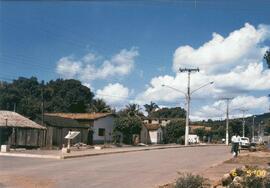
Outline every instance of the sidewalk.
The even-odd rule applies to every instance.
[[[71,153],[64,153],[63,154],[61,150],[16,150],[6,153],[1,153],[0,151],[0,156],[4,156],[23,157],[46,158],[51,159],[64,159],[82,157],[113,154],[120,153],[135,152],[153,150],[168,149],[175,148],[196,147],[216,146],[220,146],[220,144],[212,144],[192,145],[186,146],[182,145],[172,144],[170,145],[165,145],[143,146],[136,146],[122,147],[108,148],[104,148],[99,150],[95,149],[90,149],[72,150]]]

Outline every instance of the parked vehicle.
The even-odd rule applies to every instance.
[[[251,141],[251,144],[254,145],[258,145],[263,144],[263,140],[261,136],[254,136]]]
[[[239,144],[242,150],[244,148],[249,148],[250,146],[250,142],[249,138],[245,137],[241,137],[240,139],[240,143]]]
[[[188,138],[189,143],[192,144],[197,144],[201,141],[199,141],[199,136],[191,134],[190,134]]]

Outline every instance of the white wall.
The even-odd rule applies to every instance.
[[[114,127],[114,117],[112,116],[106,116],[108,117],[101,118],[94,121],[93,131],[94,129],[93,139],[94,143],[97,142],[103,143],[105,138],[103,137],[105,136],[98,136],[98,130],[99,128],[103,128],[105,129],[106,141],[112,141],[112,135]],[[111,135],[108,134],[111,133]]]
[[[158,130],[150,131],[149,132],[150,139],[151,143],[156,143],[154,144],[161,143],[162,139],[162,135],[163,137],[162,133],[162,129],[160,127]],[[158,138],[158,133],[160,135]]]

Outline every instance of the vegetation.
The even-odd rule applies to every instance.
[[[143,112],[142,114],[141,109],[139,105],[137,104],[130,104],[126,105],[125,109],[122,110],[117,113],[121,116],[128,116],[132,117],[133,116],[141,117],[143,116]]]
[[[121,132],[123,136],[123,142],[126,144],[132,144],[134,143],[133,136],[135,135],[139,135],[142,127],[142,122],[140,116],[143,114],[140,112],[140,108],[139,105],[135,104],[130,104],[126,106],[126,108],[118,113],[118,117],[116,118],[114,122],[115,126],[115,132]]]
[[[186,114],[184,109],[180,107],[176,107],[174,108],[162,108],[158,110],[151,113],[151,117],[156,118],[185,118],[185,114]]]
[[[103,101],[99,99],[95,100],[93,99],[94,95],[88,87],[82,85],[80,81],[74,80],[73,79],[67,80],[60,79],[52,80],[45,84],[43,82],[39,82],[36,77],[26,78],[20,77],[17,79],[10,83],[6,82],[1,82],[0,87],[0,109],[4,110],[8,110],[12,111],[16,109],[16,112],[33,119],[39,114],[41,114],[42,100],[43,95],[44,107],[44,112],[85,112],[89,111],[102,112],[106,112],[110,111],[110,107]]]
[[[210,187],[210,183],[209,185],[208,180],[201,176],[197,175],[193,175],[189,173],[185,174],[179,174],[181,175],[177,180],[175,186],[175,188],[206,188]]]
[[[94,99],[91,106],[90,111],[93,112],[98,112],[96,113],[100,112],[101,113],[112,112],[112,110],[110,106],[106,104],[106,102],[102,99]]]
[[[151,117],[152,113],[156,111],[156,109],[158,109],[159,108],[157,104],[151,101],[150,104],[146,104],[144,105],[145,109],[145,110],[148,114],[148,117]]]
[[[270,184],[270,176],[269,169],[266,169],[255,166],[242,166],[244,167],[233,169],[228,175],[224,175],[224,176],[222,180],[222,185],[231,188],[241,187],[250,188],[268,188]]]
[[[180,138],[185,134],[185,126],[184,121],[178,120],[172,120],[164,129],[164,136],[163,138],[165,143],[179,143],[183,144],[184,142],[185,141]]]

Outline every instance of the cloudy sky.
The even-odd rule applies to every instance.
[[[217,119],[224,118],[226,104],[220,99],[226,97],[232,97],[230,113],[233,118],[241,115],[240,109],[248,109],[246,115],[263,113],[269,111],[270,72],[263,59],[263,55],[270,46],[270,2],[266,0],[255,1],[247,0],[231,1],[227,0],[221,1],[207,0],[185,1],[107,1],[103,2],[93,1],[89,2],[85,1],[44,1],[40,2],[28,1],[0,1],[0,79],[9,81],[19,76],[37,76],[39,80],[49,80],[59,78],[73,78],[79,80],[93,91],[97,98],[103,98],[111,105],[119,109],[129,103],[137,103],[141,105],[152,101],[161,106],[173,107],[178,106],[184,107],[185,99],[183,94],[162,85],[167,85],[186,93],[187,81],[187,73],[179,73],[179,68],[200,68],[200,72],[191,74],[191,91],[197,90],[192,95],[191,108],[191,116],[193,120],[213,118]],[[214,85],[209,85],[199,90],[195,89],[213,81]]]

